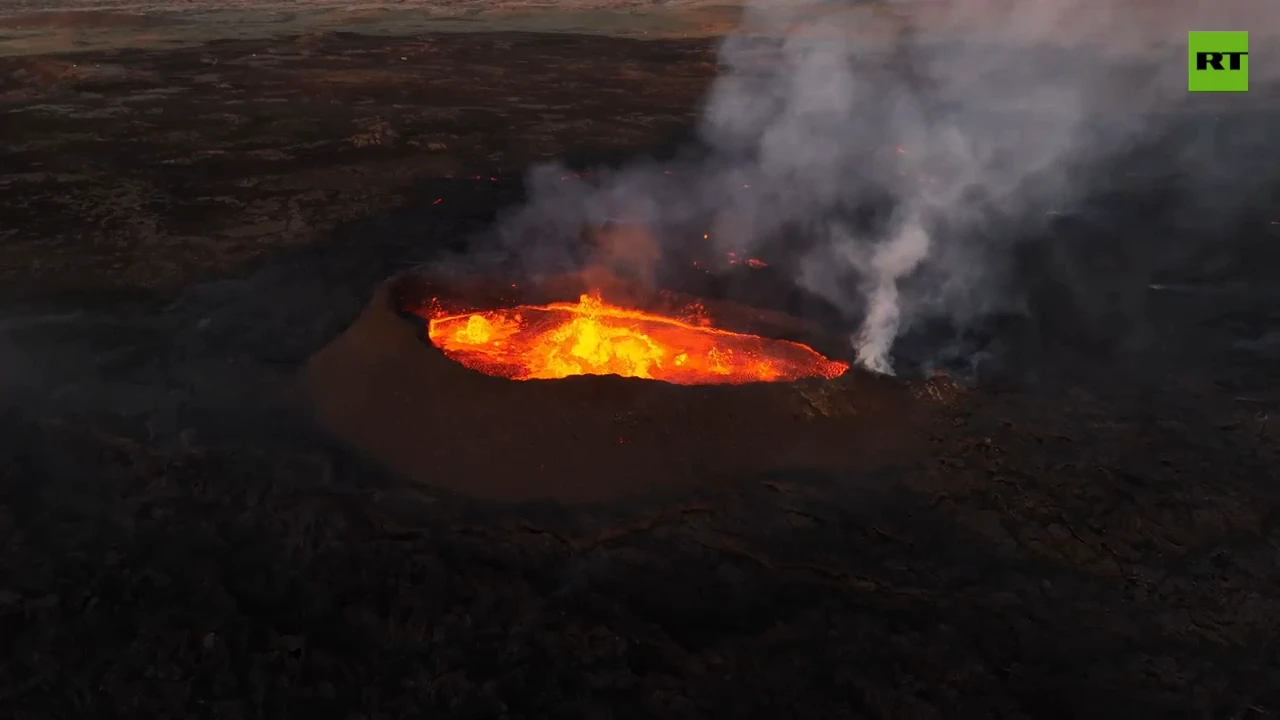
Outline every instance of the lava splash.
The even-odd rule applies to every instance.
[[[610,305],[594,295],[582,295],[578,302],[529,305],[429,318],[428,337],[446,356],[472,370],[513,380],[556,379],[579,375],[611,375],[660,381],[680,385],[739,384],[762,382],[787,382],[808,378],[835,378],[846,372],[848,364],[829,359],[804,344],[718,329],[705,322],[693,321]]]

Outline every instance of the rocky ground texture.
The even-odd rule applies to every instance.
[[[0,58],[0,637],[0,714],[6,717],[437,718],[562,717],[1270,717],[1280,713],[1280,432],[1274,303],[1255,293],[1158,291],[1161,313],[1195,325],[1197,340],[1142,381],[962,387],[941,377],[902,385],[931,409],[918,419],[919,452],[871,474],[774,471],[647,503],[584,507],[491,505],[432,490],[377,469],[297,420],[286,390],[302,364],[357,316],[378,281],[480,228],[520,195],[520,172],[531,163],[563,156],[581,162],[618,158],[684,134],[716,66],[711,44],[495,33],[397,39],[328,34],[267,41],[229,41],[190,48]],[[1272,225],[1244,230],[1275,239]]]

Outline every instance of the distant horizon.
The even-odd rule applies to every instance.
[[[189,47],[214,40],[237,39],[245,40],[337,31],[396,36],[443,32],[507,31],[587,34],[644,39],[715,38],[732,31],[738,24],[741,6],[722,1],[683,0],[657,5],[636,0],[568,0],[551,4],[536,0],[424,0],[412,3],[356,2],[337,0],[189,0],[179,4],[120,0],[20,0],[23,6],[0,8],[0,56],[54,54],[129,48]]]
[[[642,39],[711,38],[723,36],[739,28],[745,7],[763,8],[774,2],[789,4],[786,0],[658,0],[302,0],[11,0],[0,7],[0,56],[52,54],[126,48],[180,47],[227,39],[256,39],[321,32],[345,31],[375,35],[407,35],[441,32],[505,31],[588,34]],[[1182,43],[1188,30],[1248,30],[1258,43],[1280,36],[1280,21],[1260,23],[1271,0],[1223,0],[1212,8],[1120,3],[1116,0],[1097,0],[1106,16],[1109,45]],[[1011,0],[899,0],[881,3],[829,4],[833,13],[898,11],[928,26],[936,18],[945,30],[981,33],[989,16],[1006,17],[1001,8]],[[1092,12],[1072,16],[1091,38],[1100,25]],[[1070,21],[1055,34],[1066,43],[1079,36]],[[1090,5],[1090,0],[1061,0],[1065,3]]]

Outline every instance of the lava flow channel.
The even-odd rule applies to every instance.
[[[583,295],[577,303],[555,303],[538,306],[529,305],[430,318],[428,332],[430,339],[446,356],[472,370],[514,380],[555,379],[578,375],[613,375],[654,380],[681,385],[787,382],[811,377],[836,378],[848,370],[848,364],[828,359],[811,348],[795,342],[733,332],[662,315],[609,305],[595,296]]]

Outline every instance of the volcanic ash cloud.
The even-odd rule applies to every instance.
[[[1156,16],[1115,0],[1025,0],[1013,2],[835,4],[804,2],[758,2],[746,8],[742,25],[720,48],[721,71],[706,100],[699,131],[710,155],[679,167],[677,183],[655,166],[640,164],[602,176],[595,183],[559,183],[555,169],[533,174],[533,203],[508,221],[502,230],[525,257],[557,255],[557,237],[571,237],[580,226],[621,220],[648,225],[661,245],[666,229],[701,222],[730,249],[790,248],[797,284],[839,306],[857,329],[850,335],[859,363],[875,372],[892,372],[890,353],[899,334],[923,318],[943,318],[959,324],[1018,303],[1005,276],[1014,246],[1036,237],[1053,213],[1074,206],[1113,174],[1108,163],[1169,126],[1186,103],[1185,29],[1219,29],[1192,0],[1161,3]],[[1273,25],[1261,6],[1239,0],[1223,4],[1221,16],[1260,28]],[[1222,158],[1216,150],[1164,158],[1166,165],[1194,166],[1193,176]],[[1274,81],[1274,73],[1253,72],[1252,83],[1260,88]]]

